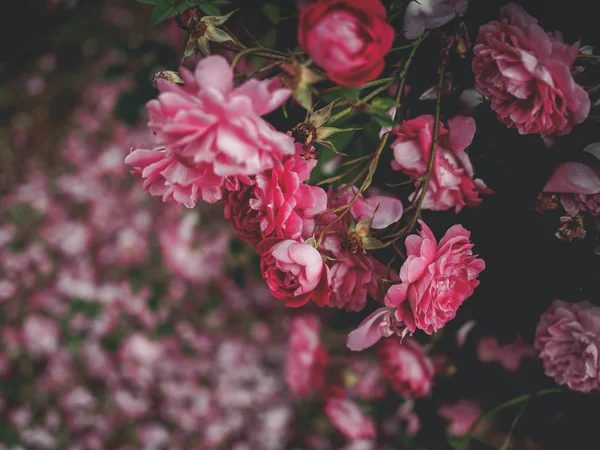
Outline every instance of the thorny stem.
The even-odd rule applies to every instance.
[[[387,77],[389,78],[384,78],[376,80],[366,83],[359,88],[364,89],[378,86],[384,84],[395,81],[395,77]],[[319,95],[323,95],[341,90],[344,87],[340,86],[336,86],[321,90],[315,90]]]
[[[403,234],[409,234],[414,228],[417,222],[420,217],[422,205],[427,192],[433,171],[437,149],[437,143],[439,131],[441,98],[443,80],[445,69],[445,64],[442,64],[439,68],[436,101],[436,105],[434,125],[431,148],[427,169],[422,186],[420,190],[416,210],[409,225],[406,229]]]
[[[231,64],[232,71],[243,57],[250,54],[261,57],[269,59],[284,61],[288,58],[285,54],[271,50],[266,51],[264,48],[255,47],[253,48],[247,48],[236,54]]]
[[[596,92],[600,90],[600,84],[599,84],[595,86],[594,86],[586,91],[588,95]]]
[[[376,151],[364,160],[370,162],[359,174],[351,184],[347,185],[344,189],[347,189],[355,183],[363,173],[367,173],[363,182],[350,202],[342,207],[336,209],[340,214],[323,228],[317,242],[317,247],[320,246],[327,230],[333,225],[342,219],[350,210],[361,194],[366,191],[371,184],[373,176],[375,172],[381,155],[390,135],[390,130],[382,136]],[[395,101],[398,105],[403,93],[408,71],[418,48],[423,41],[430,33],[426,32],[413,44],[413,48],[399,76],[399,83],[395,99]],[[381,92],[393,84],[392,80],[369,94],[355,104],[330,118],[332,123],[350,112],[355,108],[356,104],[363,103],[373,98]],[[438,96],[441,91],[441,80],[438,90]],[[437,116],[439,122],[439,110]],[[437,135],[437,129],[434,134]]]

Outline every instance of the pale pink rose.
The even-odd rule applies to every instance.
[[[383,337],[388,337],[396,334],[402,337],[402,324],[397,321],[395,315],[395,309],[384,307],[378,309],[364,319],[355,330],[349,333],[347,340],[347,347],[351,350],[356,351],[360,351],[372,346],[376,343]]]
[[[458,437],[466,435],[472,426],[482,413],[481,407],[477,401],[465,399],[462,399],[453,404],[442,405],[438,409],[438,414],[449,422],[447,431],[449,435]]]
[[[508,371],[516,372],[521,364],[522,359],[535,357],[535,352],[533,346],[528,344],[523,343],[520,335],[514,342],[504,345],[499,344],[497,338],[493,336],[484,336],[477,342],[477,356],[480,361],[485,362],[494,362],[499,364]]]
[[[188,164],[178,156],[176,152],[160,147],[152,150],[140,148],[132,151],[125,159],[125,163],[132,166],[132,175],[142,178],[144,189],[152,195],[162,197],[163,201],[182,204],[188,208],[193,208],[200,197],[209,204],[221,199],[221,187],[224,179],[215,175],[208,164]]]
[[[345,396],[342,391],[329,396],[325,401],[325,413],[334,427],[349,439],[354,440],[373,438],[376,434],[375,426],[373,420],[364,413],[355,402]]]
[[[255,189],[254,185],[241,184],[238,190],[223,190],[223,198],[224,216],[229,222],[234,232],[245,242],[255,245],[262,239],[260,227],[261,212],[251,208],[249,200],[254,199],[254,193]]]
[[[455,225],[448,230],[438,245],[435,237],[427,225],[420,219],[421,229],[418,235],[410,235],[405,242],[407,258],[400,270],[400,278],[402,283],[391,286],[384,300],[387,306],[396,308],[396,319],[404,324],[412,334],[418,327],[429,335],[437,331],[455,317],[457,310],[464,301],[472,295],[479,282],[476,278],[485,267],[485,262],[472,253],[473,245],[470,241],[470,233],[460,225]]]
[[[534,344],[543,362],[546,375],[554,378],[557,384],[562,385],[566,384],[573,391],[588,392],[598,388],[600,380],[599,350],[600,346],[600,308],[588,302],[569,303],[556,299],[547,310],[541,316],[537,326]]]
[[[285,364],[285,380],[292,392],[298,396],[303,397],[319,391],[325,385],[325,372],[328,356],[324,347],[320,345],[319,335],[321,326],[318,316],[314,315],[300,315],[292,318]]]
[[[296,240],[309,238],[313,233],[315,226],[314,216],[325,211],[327,204],[327,194],[322,188],[305,184],[317,161],[313,159],[306,160],[298,156],[293,156],[284,160],[281,168],[275,168],[257,175],[254,191],[254,198],[250,198],[250,207],[260,213],[260,227],[263,238],[276,237]]]
[[[557,33],[546,33],[522,7],[512,2],[500,9],[500,19],[481,26],[474,50],[475,57],[472,66],[475,76],[476,88],[483,95],[491,99],[491,108],[497,113],[498,119],[510,127],[516,127],[521,134],[529,134],[564,135],[569,133],[574,125],[582,122],[589,114],[590,100],[584,89],[574,82],[570,70],[578,53],[578,43],[569,46],[562,41],[562,37]]]
[[[380,364],[387,379],[391,382],[392,386],[397,393],[408,398],[420,398],[428,395],[432,389],[434,378],[434,367],[432,362],[428,356],[424,353],[419,343],[415,340],[407,337],[401,340],[398,336],[383,340],[378,344],[377,351],[377,356]]]
[[[275,79],[261,81],[250,79],[238,87],[233,88],[233,73],[227,61],[221,56],[210,56],[201,60],[193,73],[182,67],[180,73],[185,83],[183,87],[163,79],[156,80],[161,92],[156,100],[150,101],[147,106],[150,118],[149,123],[155,134],[158,142],[160,155],[153,158],[146,153],[129,157],[127,163],[139,168],[147,189],[152,186],[155,193],[181,203],[193,204],[199,196],[211,203],[220,198],[219,188],[224,184],[227,177],[254,175],[279,165],[283,155],[294,153],[293,141],[289,136],[274,129],[260,117],[273,111],[282,105],[290,95],[291,90],[282,88],[279,81]],[[185,195],[168,195],[173,185],[185,187]],[[158,187],[162,183],[166,185],[162,188]],[[184,202],[181,197],[189,199]]]
[[[286,306],[298,307],[303,305],[312,299],[318,306],[325,306],[329,301],[331,293],[330,283],[331,279],[329,269],[325,264],[319,252],[312,246],[287,239],[272,238],[261,241],[257,246],[257,251],[261,256],[261,272],[273,296],[286,302]]]
[[[358,221],[372,218],[371,228],[376,229],[383,229],[400,220],[403,213],[403,207],[402,202],[398,199],[393,197],[382,195],[372,195],[367,197],[359,196],[352,206],[351,211],[352,216]],[[355,188],[349,191],[356,192]]]
[[[468,0],[411,0],[407,6],[404,15],[404,35],[406,39],[414,40],[420,37],[426,29],[434,29],[443,26],[458,16],[462,16],[465,12],[468,6]]]
[[[167,224],[159,230],[158,236],[164,260],[168,267],[177,275],[188,281],[198,283],[205,283],[220,276],[223,270],[223,259],[229,250],[228,245],[230,237],[229,233],[225,231],[215,234],[199,233],[195,231],[198,220],[198,214],[188,213],[181,220]],[[200,246],[195,245],[200,242]]]
[[[482,180],[473,178],[474,174],[472,165],[465,149],[471,144],[475,131],[475,121],[472,117],[456,116],[448,121],[448,127],[440,122],[433,171],[422,206],[424,209],[443,210],[454,208],[457,213],[465,206],[473,207],[482,202],[478,195],[493,193]],[[393,143],[394,159],[391,164],[394,170],[401,170],[415,180],[427,172],[433,138],[434,116],[424,115],[411,120],[405,121],[400,129],[394,131],[397,137]],[[413,200],[419,191],[420,184],[417,180],[415,184],[417,190],[409,199]]]
[[[56,321],[50,318],[39,315],[29,315],[25,320],[23,327],[23,340],[26,348],[33,356],[49,356],[56,352],[59,348],[60,342],[60,330]]]
[[[600,174],[591,167],[585,164],[577,162],[566,162],[558,165],[543,189],[543,192],[561,194],[560,199],[561,203],[568,214],[573,217],[582,211],[595,215],[600,215]]]

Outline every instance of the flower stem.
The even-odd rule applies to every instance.
[[[427,169],[419,195],[416,210],[409,225],[403,234],[409,234],[414,228],[420,216],[423,202],[429,186],[434,167],[437,149],[437,142],[439,133],[442,87],[445,69],[445,64],[442,64],[439,69],[438,74],[438,83],[436,88],[437,92],[436,97],[436,107],[433,133],[429,159]]]
[[[288,58],[284,54],[271,50],[265,50],[264,48],[256,47],[245,49],[236,54],[231,64],[232,71],[243,57],[248,55],[253,54],[260,57],[282,61],[286,60]]]

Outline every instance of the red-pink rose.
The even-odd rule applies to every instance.
[[[261,256],[261,272],[273,296],[286,302],[286,306],[297,307],[304,305],[311,299],[319,306],[324,306],[328,303],[331,294],[329,269],[324,263],[320,253],[312,246],[287,239],[272,238],[261,241],[257,246],[257,251]]]
[[[511,2],[500,9],[500,21],[493,21],[481,26],[474,50],[475,57],[472,65],[478,91],[491,100],[491,106],[501,121],[510,127],[516,127],[521,134],[549,134],[564,135],[569,133],[574,125],[582,122],[589,114],[590,100],[585,90],[574,82],[570,70],[578,53],[578,44],[569,46],[563,42],[560,35],[547,33],[537,24],[537,20],[526,13],[522,7]]]
[[[411,338],[406,338],[402,340],[397,337],[391,337],[379,343],[377,349],[377,357],[385,375],[391,383],[393,388],[399,394],[411,398],[418,398],[423,397],[429,394],[433,385],[434,371],[434,367],[432,362],[429,357],[425,354],[417,341]]]
[[[458,213],[464,206],[473,207],[481,202],[480,193],[488,194],[492,193],[481,179],[473,179],[473,167],[465,150],[472,142],[476,129],[474,119],[470,117],[456,116],[448,121],[448,128],[440,122],[433,171],[423,203],[421,208],[435,210],[446,210],[452,208]],[[400,129],[393,132],[398,136],[392,146],[394,153],[394,159],[391,164],[394,170],[401,170],[415,180],[427,172],[433,137],[434,117],[430,115],[423,115],[411,120],[405,121]],[[411,199],[419,192],[420,183],[416,182],[417,192],[413,193]]]
[[[366,2],[362,0],[320,0],[304,8],[299,17],[298,38],[300,46],[308,53],[315,63],[322,67],[330,79],[340,85],[347,86],[360,86],[377,78],[384,69],[384,57],[391,49],[395,36],[394,29],[388,24],[385,7],[377,0]]]
[[[228,219],[233,230],[243,241],[255,245],[262,239],[260,228],[260,219],[261,215],[259,211],[255,210],[250,207],[250,200],[254,194],[255,185],[240,184],[239,189],[235,190],[223,189],[223,197],[224,217]]]
[[[275,168],[257,175],[253,196],[250,200],[250,207],[260,214],[260,227],[263,238],[276,237],[298,240],[298,239],[306,239],[312,235],[315,227],[314,216],[326,210],[327,204],[327,194],[322,188],[305,184],[312,170],[316,164],[316,160],[307,160],[295,155],[285,159],[281,168]]]
[[[542,315],[536,329],[536,334],[534,344],[543,362],[546,375],[553,377],[557,384],[562,385],[566,384],[572,390],[583,392],[589,392],[599,387],[600,379],[600,364],[599,360],[600,344],[600,307],[594,305],[589,302],[569,303],[557,299]]]
[[[591,167],[585,164],[577,162],[566,162],[558,165],[543,189],[543,192],[560,194],[560,199],[561,203],[568,214],[574,217],[581,211],[586,211],[594,215],[600,215],[600,174]]]
[[[455,225],[448,230],[438,245],[435,237],[427,225],[420,219],[421,229],[418,235],[409,235],[405,242],[407,258],[400,270],[401,283],[390,287],[384,301],[387,306],[396,308],[396,318],[405,324],[412,333],[418,328],[430,334],[438,330],[454,317],[459,306],[471,295],[480,282],[476,279],[485,266],[485,262],[472,253],[473,245],[470,241],[470,233],[460,225]]]
[[[326,350],[320,344],[319,336],[321,325],[317,315],[300,315],[292,319],[285,364],[285,379],[291,391],[298,396],[304,397],[323,388],[325,381],[325,373],[328,357]]]

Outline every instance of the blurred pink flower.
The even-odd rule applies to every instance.
[[[300,315],[292,318],[285,362],[285,381],[293,393],[300,397],[306,396],[318,391],[325,385],[325,371],[327,364],[328,356],[324,347],[320,345],[319,335],[321,326],[318,316],[314,315]]]
[[[566,384],[573,391],[588,392],[598,388],[600,379],[599,349],[600,345],[600,308],[588,302],[568,303],[561,300],[555,300],[541,316],[537,326],[534,344],[543,362],[546,375],[553,377],[557,384],[562,385]]]
[[[475,121],[472,117],[456,116],[448,121],[448,128],[440,123],[433,170],[425,197],[422,205],[423,209],[442,210],[454,208],[457,213],[465,206],[474,207],[481,202],[479,193],[488,194],[493,193],[481,179],[473,179],[474,174],[472,164],[465,150],[471,143],[475,133]],[[433,138],[434,116],[424,115],[404,122],[399,130],[394,131],[397,138],[392,144],[395,159],[391,162],[393,170],[401,170],[415,180],[427,172]],[[408,198],[413,200],[419,192],[420,183],[416,181],[417,191]]]
[[[411,0],[407,6],[404,15],[404,37],[410,40],[414,40],[420,37],[426,29],[434,29],[442,26],[449,22],[458,16],[462,16],[465,12],[468,6],[468,0]]]
[[[458,437],[466,435],[469,431],[471,427],[482,414],[481,407],[477,401],[465,399],[462,399],[453,404],[442,405],[438,409],[438,414],[449,422],[447,431],[449,435]]]
[[[389,337],[395,334],[402,336],[402,324],[397,321],[395,315],[395,308],[384,307],[378,309],[365,318],[356,329],[349,333],[347,340],[347,347],[351,350],[356,351],[360,351],[372,346],[376,343],[383,337]]]
[[[181,220],[167,225],[159,231],[159,240],[164,259],[168,267],[179,276],[186,280],[197,283],[205,283],[220,276],[223,270],[223,259],[228,252],[229,232],[223,231],[215,235],[211,235],[206,232],[200,233],[196,232],[196,226],[199,216],[193,212],[183,216]],[[198,241],[202,242],[199,247],[195,245]]]
[[[341,392],[336,392],[325,399],[325,413],[329,419],[332,425],[346,437],[352,440],[360,440],[375,437],[376,433],[375,426],[371,418],[366,415],[359,407],[356,403],[347,397]]]
[[[514,3],[510,3],[500,9],[500,21],[493,21],[481,26],[474,49],[475,57],[472,64],[478,91],[491,100],[491,107],[496,112],[499,119],[509,127],[516,127],[521,134],[529,134],[564,135],[569,133],[574,125],[582,122],[588,116],[590,108],[590,100],[585,90],[574,81],[570,71],[578,52],[578,42],[571,46],[566,45],[558,33],[547,33],[537,24],[537,20],[531,16],[520,6]]]
[[[60,331],[57,322],[49,317],[45,317],[38,315],[29,315],[25,320],[23,327],[23,337],[24,345],[31,354],[37,356],[50,356],[59,348],[60,342]]]
[[[401,339],[397,337],[392,337],[384,340],[378,344],[377,351],[377,356],[380,364],[387,379],[391,382],[392,386],[397,393],[408,398],[420,398],[428,395],[432,389],[434,376],[434,370],[433,363],[423,351],[419,343],[415,340],[411,338],[407,338]]]
[[[523,343],[520,335],[515,342],[504,345],[499,344],[497,338],[493,336],[484,336],[477,342],[477,356],[480,361],[485,362],[494,362],[499,364],[508,371],[516,372],[521,364],[522,359],[535,357],[535,352],[533,346],[528,344]]]
[[[257,251],[261,256],[261,273],[274,297],[285,300],[286,306],[298,307],[303,305],[312,299],[318,306],[325,306],[329,301],[331,293],[330,283],[331,279],[329,268],[325,264],[319,252],[308,244],[299,243],[292,240],[286,240],[275,238],[270,238],[260,242],[257,247]]]
[[[432,232],[423,221],[419,220],[421,231],[408,237],[405,242],[408,257],[400,270],[400,278],[402,283],[391,286],[384,300],[387,306],[396,308],[396,319],[404,324],[412,334],[417,328],[429,334],[437,331],[455,316],[457,310],[464,301],[472,295],[479,282],[476,278],[485,267],[485,262],[472,253],[473,245],[470,241],[470,233],[459,224],[450,228],[438,244]]]

